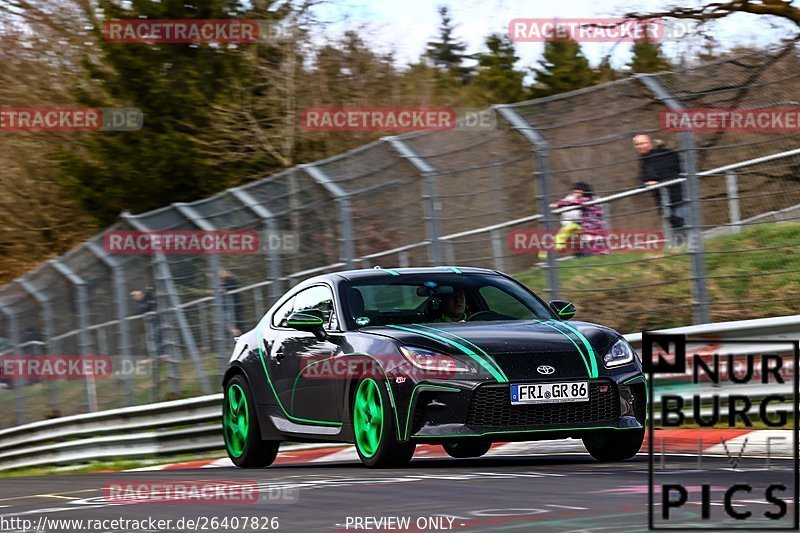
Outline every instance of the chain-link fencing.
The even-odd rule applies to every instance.
[[[235,336],[253,327],[279,295],[299,281],[318,273],[354,268],[452,264],[493,268],[512,274],[547,299],[572,300],[582,319],[606,324],[624,332],[722,320],[793,314],[800,311],[798,247],[800,243],[800,129],[761,128],[756,130],[672,131],[664,124],[665,112],[698,109],[799,109],[800,59],[795,45],[682,71],[638,76],[561,95],[491,108],[497,122],[494,129],[424,132],[388,137],[335,157],[290,169],[197,202],[173,205],[140,215],[122,214],[114,227],[0,289],[0,356],[101,356],[111,362],[109,374],[58,380],[0,375],[0,401],[7,409],[0,426],[89,411],[215,392]],[[109,253],[105,236],[114,231],[157,232],[251,232],[260,237],[257,253],[224,254]],[[679,162],[647,187],[640,180],[641,157],[631,140],[648,134],[651,146]],[[644,248],[621,249],[608,246],[612,236],[620,243],[626,235],[653,235]],[[573,203],[576,189],[583,194],[580,204]],[[579,248],[566,245],[577,235]],[[287,235],[296,246],[285,246]]]

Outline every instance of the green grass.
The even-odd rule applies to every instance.
[[[579,311],[576,318],[602,323],[626,333],[647,329],[658,329],[690,324],[692,320],[692,289],[690,259],[685,247],[647,253],[626,253],[573,259],[559,263],[558,273],[561,285],[561,298],[575,303]],[[740,233],[704,241],[707,282],[713,322],[795,314],[800,312],[800,299],[792,301],[766,301],[800,297],[800,272],[785,272],[799,269],[800,223],[775,223],[754,226]],[[547,273],[545,268],[535,267],[528,270],[516,273],[515,277],[539,293],[547,286]],[[739,303],[753,300],[760,303]]]

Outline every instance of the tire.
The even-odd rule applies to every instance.
[[[392,410],[385,387],[381,382],[371,378],[367,378],[360,381],[357,385],[353,396],[352,409],[352,418],[355,446],[361,462],[366,466],[372,468],[383,468],[402,467],[409,463],[413,455],[416,445],[410,442],[406,443],[399,443],[396,437],[396,430]]]
[[[474,458],[483,456],[488,452],[491,446],[490,442],[486,441],[467,439],[459,439],[443,443],[444,450],[450,457],[457,458]]]
[[[223,432],[227,453],[234,464],[241,468],[262,468],[270,465],[275,460],[280,445],[279,441],[265,441],[261,439],[261,434],[253,400],[247,383],[242,375],[236,375],[226,383],[224,389],[223,414]]]
[[[635,456],[641,448],[644,438],[644,429],[632,429],[630,430],[619,430],[599,431],[583,438],[583,442],[592,457],[602,462],[613,462],[626,460]]]

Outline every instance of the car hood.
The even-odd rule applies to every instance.
[[[579,321],[531,320],[527,321],[495,321],[489,322],[416,324],[363,328],[361,332],[389,337],[402,344],[416,346],[464,357],[483,373],[493,377],[504,376],[508,379],[534,379],[543,377],[536,369],[541,365],[550,365],[556,370],[548,379],[586,377],[595,377],[602,372],[602,355],[621,336],[615,331],[606,327]],[[492,372],[480,359],[486,361],[499,372]]]

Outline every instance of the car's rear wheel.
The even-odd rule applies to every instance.
[[[644,435],[644,429],[631,429],[629,430],[613,430],[597,431],[583,438],[583,443],[591,455],[596,459],[603,462],[609,462],[620,461],[632,458],[638,453],[642,446]]]
[[[226,448],[229,457],[236,466],[244,468],[260,468],[270,465],[276,458],[280,443],[276,441],[262,441],[254,404],[246,381],[242,375],[236,375],[225,384],[223,406],[223,431]]]
[[[386,390],[379,381],[367,377],[358,383],[353,399],[352,412],[353,429],[355,440],[355,446],[360,459],[365,466],[375,468],[401,467],[407,464],[413,456],[415,444],[411,443],[399,443],[395,436],[396,430]]]
[[[473,458],[485,455],[489,450],[491,446],[491,442],[469,439],[458,439],[443,444],[444,451],[450,456],[454,458]]]

